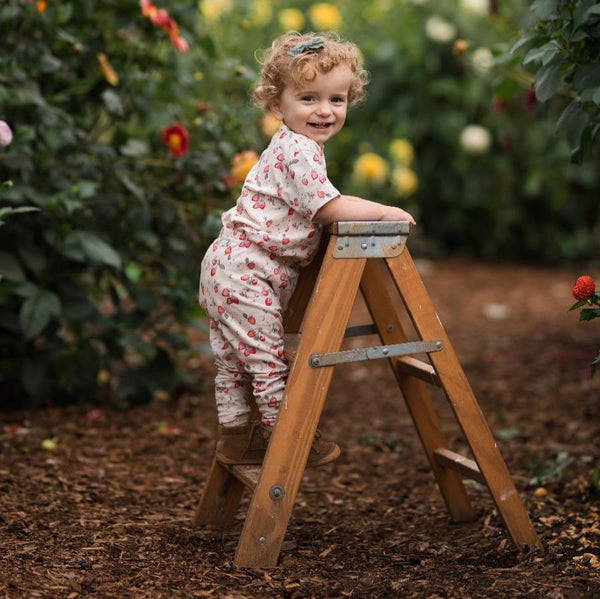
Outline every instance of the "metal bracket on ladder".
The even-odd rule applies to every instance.
[[[320,353],[314,353],[309,356],[309,363],[312,368],[319,368],[327,366],[332,366],[337,364],[393,357],[421,353],[428,353],[441,351],[443,347],[443,343],[439,338],[434,340],[411,342],[396,344],[353,349],[344,351],[319,354]]]
[[[406,221],[348,221],[333,223],[329,230],[338,237],[333,253],[334,258],[388,258],[395,257],[401,254],[405,247],[407,238],[410,232],[410,223]]]

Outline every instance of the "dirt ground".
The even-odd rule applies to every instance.
[[[342,457],[329,468],[306,472],[277,568],[267,571],[235,570],[232,562],[248,499],[245,495],[235,527],[223,534],[190,525],[209,467],[214,446],[215,414],[211,391],[211,358],[201,354],[189,361],[188,367],[204,384],[204,391],[126,411],[93,406],[0,415],[0,598],[32,598],[343,598],[591,598],[600,597],[600,437],[599,433],[600,373],[591,379],[588,367],[600,347],[600,323],[578,323],[576,313],[566,312],[573,301],[569,291],[579,271],[445,261],[420,264],[423,278],[497,441],[544,548],[526,555],[515,550],[485,488],[469,480],[466,487],[479,516],[472,524],[452,524],[388,365],[383,362],[338,367],[319,427],[342,446]],[[444,397],[433,395],[452,449],[469,454]]]

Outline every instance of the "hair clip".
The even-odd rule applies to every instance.
[[[288,52],[288,56],[294,57],[299,55],[303,53],[314,52],[319,52],[324,49],[325,43],[323,38],[318,35],[303,42],[298,43],[291,46]]]

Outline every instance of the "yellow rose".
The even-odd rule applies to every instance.
[[[305,21],[302,12],[295,8],[287,8],[280,11],[278,15],[278,20],[281,28],[287,31],[293,30],[298,31],[303,27]]]
[[[261,27],[267,24],[272,19],[272,5],[270,0],[253,0],[251,11],[251,21],[254,26]]]
[[[243,183],[248,173],[254,165],[259,159],[259,157],[256,152],[247,150],[237,154],[233,157],[231,165],[230,174],[229,172],[230,182],[233,184]]]
[[[219,20],[221,16],[231,11],[233,7],[233,0],[200,0],[199,4],[199,8],[203,16],[207,21],[212,22]]]
[[[261,120],[260,125],[262,133],[268,138],[271,138],[277,131],[281,125],[282,121],[276,118],[272,113],[267,113]]]
[[[331,30],[338,29],[341,24],[341,15],[338,9],[334,5],[327,3],[318,3],[310,6],[308,10],[309,17],[313,25],[320,30]]]
[[[417,176],[413,170],[405,166],[395,167],[392,173],[392,184],[394,189],[402,198],[406,198],[412,195],[416,190],[418,186],[418,180]]]
[[[360,182],[368,182],[378,184],[382,184],[386,179],[388,172],[388,166],[386,161],[380,156],[372,152],[368,152],[361,155],[356,161],[354,167],[354,178]]]
[[[392,141],[389,147],[390,153],[394,161],[402,165],[407,166],[411,164],[414,158],[414,150],[412,144],[406,139],[400,138]]]

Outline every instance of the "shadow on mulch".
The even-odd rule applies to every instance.
[[[571,271],[442,261],[434,266],[422,262],[425,283],[492,429],[545,549],[526,555],[513,549],[486,489],[468,480],[468,493],[480,517],[471,524],[452,524],[390,370],[384,363],[338,367],[320,426],[342,446],[343,456],[328,469],[306,472],[277,568],[266,571],[235,570],[232,562],[248,499],[244,499],[235,527],[223,534],[189,526],[212,458],[216,414],[210,392],[212,367],[209,357],[199,355],[187,364],[205,386],[197,395],[124,411],[89,406],[0,415],[3,460],[0,466],[0,598],[189,598],[196,597],[335,598],[344,597],[461,598],[546,597],[554,599],[600,597],[599,439],[600,375],[590,379],[587,366],[599,351],[595,323],[578,323],[571,306],[570,287],[579,273]],[[468,452],[443,398],[433,395],[452,448]]]

